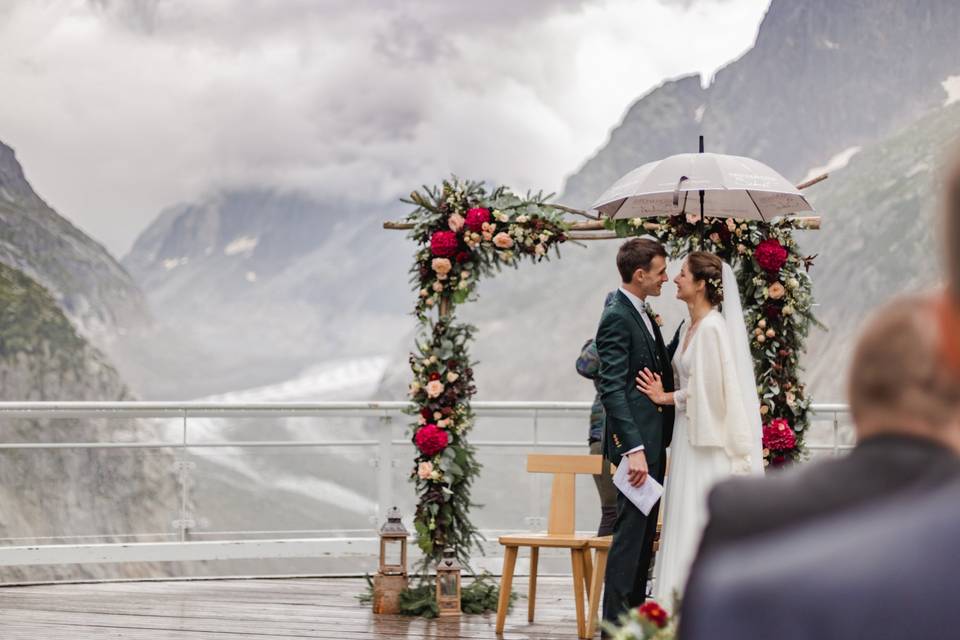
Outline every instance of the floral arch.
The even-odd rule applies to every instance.
[[[571,239],[596,239],[595,230],[607,231],[607,237],[653,236],[664,244],[671,258],[682,257],[694,243],[730,262],[738,276],[747,326],[752,328],[751,345],[763,415],[765,464],[780,465],[804,456],[804,436],[809,423],[809,402],[800,378],[799,357],[814,318],[809,270],[813,258],[801,256],[791,232],[816,227],[816,219],[786,218],[769,223],[688,215],[662,218],[571,222],[563,217],[568,213],[588,214],[551,203],[541,194],[520,197],[503,186],[488,191],[482,183],[454,179],[413,192],[407,201],[416,207],[403,223],[386,223],[385,228],[408,229],[417,247],[410,280],[417,293],[415,311],[420,327],[415,349],[409,359],[414,379],[408,391],[413,402],[411,436],[417,452],[411,475],[419,498],[414,520],[418,545],[424,555],[423,571],[438,561],[444,547],[453,547],[464,564],[481,537],[470,519],[470,488],[480,469],[468,437],[474,420],[469,403],[475,391],[469,348],[476,327],[456,321],[456,307],[473,299],[479,280],[525,261],[536,262],[560,255],[559,246]]]

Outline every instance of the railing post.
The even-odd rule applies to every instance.
[[[375,462],[377,469],[377,500],[378,506],[377,525],[385,520],[388,511],[393,505],[393,483],[392,473],[393,467],[392,444],[392,416],[385,410],[380,419],[380,424],[378,434],[378,446]]]
[[[840,446],[839,439],[839,412],[835,410],[833,412],[833,456],[836,457],[839,455]]]
[[[538,474],[532,474],[528,473],[527,476],[532,489],[529,493],[530,497],[529,515],[525,519],[528,525],[530,531],[538,531],[546,527],[542,514],[543,504],[542,477]],[[539,433],[539,410],[533,409],[532,441],[535,448],[540,444]]]
[[[191,471],[195,467],[195,463],[187,459],[187,412],[185,408],[182,412],[182,436],[180,444],[178,458],[174,464],[174,470],[177,475],[180,486],[180,493],[179,516],[173,523],[174,528],[178,530],[178,539],[181,543],[186,541],[190,530],[195,527],[195,521],[192,514],[188,510],[189,487],[192,477]]]

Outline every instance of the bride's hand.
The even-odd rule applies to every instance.
[[[638,375],[636,379],[637,389],[649,397],[655,404],[666,404],[666,394],[663,388],[661,377],[647,368],[644,368]]]

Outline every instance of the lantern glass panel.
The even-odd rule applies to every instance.
[[[458,594],[458,576],[456,572],[443,572],[440,577],[440,593],[441,597],[449,597],[456,598]]]
[[[386,568],[402,569],[402,540],[398,538],[384,538],[384,546],[382,565]]]

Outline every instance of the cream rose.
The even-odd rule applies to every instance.
[[[456,381],[459,377],[458,373],[452,372],[448,372],[446,378],[447,376],[447,379],[448,383],[452,383]]]
[[[430,398],[435,398],[442,394],[445,388],[442,382],[438,380],[433,380],[427,383],[426,388],[427,393]]]
[[[500,249],[509,249],[513,247],[514,243],[513,239],[505,232],[501,232],[496,234],[493,238],[493,242],[496,247]]]
[[[453,266],[448,258],[434,258],[431,264],[433,271],[442,276],[448,274]]]
[[[434,470],[431,462],[427,461],[419,462],[418,471],[418,477],[423,480],[430,478]]]
[[[418,381],[413,381],[409,387],[409,391],[410,395],[414,395],[420,391],[421,387]]]
[[[786,289],[780,282],[776,282],[769,286],[767,294],[769,298],[776,300],[781,299],[786,293]]]
[[[465,223],[465,219],[457,213],[454,213],[449,216],[448,221],[448,225],[450,229],[455,232],[459,232],[463,227]]]
[[[542,256],[546,253],[546,249],[544,245],[540,244],[537,244],[534,250],[536,256]]]

